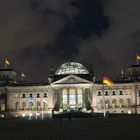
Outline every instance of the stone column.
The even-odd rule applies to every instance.
[[[82,96],[83,108],[85,108],[85,89],[82,88]]]
[[[62,93],[63,89],[62,87],[59,91],[59,95],[60,97],[59,98],[60,102],[59,100],[60,104],[60,108],[62,108],[63,104],[62,101],[63,103],[62,98]]]
[[[77,92],[78,88],[75,88],[75,92],[76,100],[76,106],[78,109],[78,90]]]
[[[67,88],[67,107],[69,107],[69,94],[70,88]]]

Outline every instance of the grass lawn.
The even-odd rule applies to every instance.
[[[0,140],[30,140],[28,139],[37,140],[88,140],[131,140],[140,139],[140,116],[119,116],[117,117],[102,118],[76,119],[72,119],[69,121],[68,119],[60,120],[59,119],[53,120],[42,120],[44,121],[38,120],[21,120],[9,119],[11,120],[1,119],[0,122]]]

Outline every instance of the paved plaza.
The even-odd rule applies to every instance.
[[[0,140],[30,140],[28,139],[37,140],[126,140],[139,139],[140,137],[140,116],[120,116],[118,117],[114,116],[116,117],[100,118],[87,118],[77,119],[71,118],[69,121],[69,118],[44,120],[28,120],[2,119],[0,121]]]

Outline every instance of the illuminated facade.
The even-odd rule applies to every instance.
[[[92,111],[97,113],[101,113],[105,110],[106,112],[115,113],[140,113],[140,65],[134,65],[129,67],[127,71],[126,77],[122,76],[121,78],[114,80],[114,85],[111,87],[104,85],[104,92],[103,87],[102,81],[96,81],[95,76],[86,69],[82,64],[74,62],[69,62],[62,65],[57,69],[55,73],[51,71],[48,79],[49,83],[31,83],[22,81],[18,82],[16,80],[17,73],[11,69],[5,70],[1,70],[0,73],[1,84],[0,91],[0,108],[1,112],[4,111],[19,114],[24,113],[28,115],[29,111],[33,113],[40,112],[51,114],[52,110],[56,112],[73,111],[79,111],[88,112]]]

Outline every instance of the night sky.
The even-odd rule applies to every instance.
[[[96,75],[99,77],[104,73],[112,77],[115,77],[120,75],[121,68],[126,68],[130,65],[136,63],[135,56],[137,51],[140,55],[140,0],[0,0],[0,65],[2,69],[4,66],[4,58],[6,57],[11,62],[11,66],[9,67],[25,74],[28,80],[39,81],[47,81],[49,67],[53,65],[55,69],[62,64],[68,61],[75,61],[81,63],[88,68],[92,65]]]

